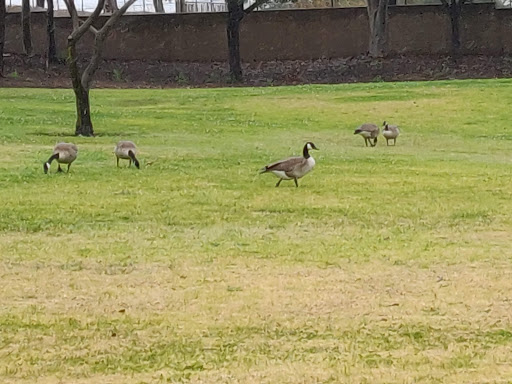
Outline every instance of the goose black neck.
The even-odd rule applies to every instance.
[[[59,154],[57,153],[54,154],[49,158],[47,162],[48,162],[50,165],[52,161],[59,158]]]
[[[129,150],[128,154],[129,156],[132,160],[137,168],[139,169],[140,167],[139,161],[137,160],[133,151],[131,150]]]
[[[308,144],[306,144],[303,149],[303,154],[304,158],[308,159],[310,156],[308,148]]]

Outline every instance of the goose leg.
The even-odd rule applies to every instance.
[[[367,148],[368,144],[368,140],[365,136],[364,138],[365,142],[365,145]]]
[[[394,146],[396,146],[396,137],[394,140]]]
[[[129,159],[129,166],[127,167],[131,167],[132,161],[133,160]]]
[[[275,186],[275,187],[279,187],[280,184],[283,179],[279,179],[279,180]]]
[[[390,140],[386,139],[387,143],[387,146],[389,146],[389,141]]]
[[[294,181],[297,188],[298,188],[298,185],[297,178],[294,178]]]
[[[62,168],[61,167],[59,163],[58,167],[58,171],[56,172],[63,172]]]
[[[119,157],[116,157],[117,162],[117,166],[119,169]]]
[[[69,163],[67,169],[67,173],[69,173],[70,168],[71,164],[72,163]]]

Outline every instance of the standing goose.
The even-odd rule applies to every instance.
[[[276,185],[277,188],[283,180],[294,180],[296,187],[298,187],[297,179],[301,178],[311,171],[315,165],[315,159],[309,154],[309,150],[318,150],[314,143],[308,141],[303,148],[303,156],[296,157],[292,157],[267,165],[260,170],[260,174],[262,173],[271,172],[279,178],[279,180]]]
[[[393,145],[396,145],[396,138],[400,135],[400,131],[398,126],[387,124],[384,120],[383,126],[384,126],[382,134],[386,138],[387,144],[388,146],[389,144],[389,140],[393,138]]]
[[[135,156],[137,153],[137,149],[135,144],[131,141],[119,141],[116,146],[114,152],[116,156],[117,162],[117,167],[119,167],[119,159],[129,159],[129,166],[131,166],[132,161],[139,170],[140,164],[138,160],[137,160]]]
[[[57,160],[58,164],[58,172],[63,172],[61,168],[60,164],[68,164],[67,172],[69,172],[70,166],[73,161],[77,158],[78,150],[77,145],[70,143],[59,143],[55,145],[52,156],[44,164],[44,170],[45,174],[48,173],[51,164],[53,160]]]
[[[354,134],[359,134],[363,137],[365,141],[365,145],[368,146],[368,141],[372,147],[376,145],[378,136],[380,131],[378,126],[374,124],[370,123],[365,123],[358,127],[354,132]],[[372,138],[373,140],[373,145],[372,142]]]

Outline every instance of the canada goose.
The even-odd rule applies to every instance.
[[[393,138],[393,145],[396,145],[396,138],[400,135],[400,131],[398,126],[387,124],[384,120],[383,126],[384,126],[382,134],[386,138],[387,144],[388,146],[389,144],[389,140]]]
[[[374,124],[370,123],[365,123],[358,127],[354,132],[354,134],[359,134],[363,137],[365,141],[365,145],[368,146],[368,141],[372,147],[376,145],[378,136],[380,131],[378,126]],[[373,140],[373,145],[372,142],[372,138]]]
[[[58,172],[63,172],[59,164],[69,164],[67,170],[69,173],[70,166],[73,161],[77,158],[78,150],[77,145],[70,143],[57,143],[54,148],[52,156],[48,160],[48,161],[44,163],[44,169],[45,175],[49,171],[52,160],[57,160],[58,164]]]
[[[279,180],[276,185],[277,188],[283,180],[294,180],[296,187],[298,187],[297,179],[301,178],[311,171],[315,165],[315,159],[309,154],[309,150],[318,150],[314,143],[308,141],[303,148],[303,156],[295,157],[290,157],[268,165],[260,169],[260,174],[262,173],[271,172],[279,178]]]
[[[135,156],[137,153],[137,149],[135,144],[131,141],[119,141],[116,146],[114,152],[116,156],[117,162],[117,167],[119,167],[119,159],[129,159],[129,166],[131,166],[132,161],[139,170],[140,164],[138,160],[137,160]]]

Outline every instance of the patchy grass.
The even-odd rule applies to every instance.
[[[272,383],[507,382],[512,380],[512,331],[510,314],[512,223],[510,134],[508,105],[512,100],[512,81],[506,80],[194,90],[94,90],[92,98],[96,138],[73,138],[74,100],[70,90],[0,89],[2,128],[0,132],[0,274],[3,288],[0,292],[0,381],[8,383],[102,382],[107,383]],[[274,189],[275,177],[256,174],[261,165],[300,152],[305,141],[311,140],[322,150],[314,153],[318,168],[301,180],[298,190],[289,181]],[[375,148],[365,148],[362,138],[352,132],[361,122],[385,120],[403,128],[396,147],[387,147],[383,138]],[[42,164],[57,141],[75,141],[80,153],[69,174],[43,174]],[[137,141],[143,170],[116,168],[113,147],[119,139]]]

